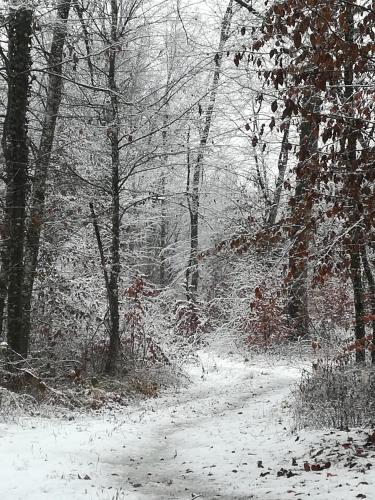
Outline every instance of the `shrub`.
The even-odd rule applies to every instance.
[[[312,371],[304,371],[300,382],[295,394],[295,419],[297,427],[308,427],[319,428],[330,427],[342,429],[372,424],[375,420],[375,372],[368,366],[359,366],[352,363],[345,365],[327,359],[316,362]]]
[[[247,317],[242,318],[243,322],[242,329],[251,332],[246,339],[247,343],[251,346],[269,346],[273,344],[278,344],[290,338],[292,333],[287,321],[284,310],[284,306],[280,292],[272,292],[266,295],[260,288],[255,288],[255,300],[250,303],[250,310]]]

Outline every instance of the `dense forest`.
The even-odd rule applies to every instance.
[[[228,500],[306,498],[336,499],[373,498],[375,441],[375,1],[341,0],[0,0],[0,495],[2,499],[145,500]]]
[[[108,374],[125,373],[140,364],[173,362],[192,345],[203,345],[209,337],[232,339],[245,350],[312,339],[315,348],[333,337],[340,338],[333,354],[342,361],[370,362],[375,338],[374,215],[374,118],[373,77],[375,42],[373,5],[344,1],[290,0],[252,4],[242,0],[191,3],[184,0],[71,0],[45,2],[8,1],[1,4],[1,120],[2,136],[0,322],[5,379],[36,358],[35,370],[53,378],[57,370]]]

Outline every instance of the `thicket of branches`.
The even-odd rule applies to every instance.
[[[337,346],[338,360],[375,360],[374,193],[374,5],[342,1],[290,0],[252,4],[238,0],[196,6],[181,0],[96,0],[62,0],[39,2],[14,0],[1,3],[1,120],[2,134],[0,320],[3,367],[7,384],[15,370],[39,382],[58,373],[122,374],[140,366],[172,363],[209,335],[229,336],[245,349],[311,338],[316,346],[337,334],[354,341]],[[38,372],[32,370],[31,359],[38,359]]]

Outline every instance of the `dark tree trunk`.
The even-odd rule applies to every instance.
[[[368,260],[367,253],[365,245],[363,245],[361,251],[361,255],[364,272],[367,280],[370,292],[371,313],[373,317],[372,322],[373,340],[372,338],[373,349],[371,352],[372,363],[375,364],[375,279],[372,272],[370,264]]]
[[[316,160],[317,145],[319,130],[319,125],[314,119],[315,108],[319,105],[316,98],[305,97],[304,112],[300,129],[300,143],[299,162],[296,170],[297,176],[290,230],[291,246],[289,253],[289,275],[290,281],[288,289],[288,304],[287,309],[290,323],[296,337],[307,335],[309,328],[308,299],[308,254],[311,228],[310,227],[312,200],[309,195],[311,170],[315,168],[314,160]]]
[[[167,152],[168,146],[168,137],[169,131],[168,127],[169,117],[170,88],[171,78],[171,72],[169,69],[167,79],[166,86],[165,103],[164,101],[165,111],[163,121],[162,139],[163,151],[162,157],[161,192],[161,200],[160,240],[160,245],[159,256],[160,260],[159,271],[159,280],[160,286],[164,288],[167,283],[167,278],[166,259],[165,252],[167,244],[167,225],[166,202],[165,198],[166,186],[166,178],[168,163],[168,156]]]
[[[355,314],[355,326],[354,331],[356,340],[361,340],[365,335],[365,326],[363,317],[364,313],[364,290],[362,277],[361,258],[363,244],[362,231],[358,226],[358,222],[361,218],[361,213],[359,208],[360,196],[360,186],[358,182],[357,159],[357,152],[356,154],[358,132],[351,116],[354,116],[355,112],[354,94],[353,90],[354,76],[353,65],[347,65],[344,70],[344,91],[345,101],[350,107],[349,115],[347,119],[346,128],[343,140],[343,149],[342,153],[346,169],[346,174],[345,178],[346,182],[345,190],[348,197],[348,206],[351,210],[348,214],[348,224],[353,228],[350,233],[350,241],[348,248],[350,254],[351,266],[351,279],[352,283]],[[347,24],[348,28],[345,34],[345,40],[350,44],[354,44],[354,23],[353,6],[348,6],[347,13]],[[356,361],[361,363],[365,361],[365,350],[358,350],[356,353]]]
[[[350,268],[351,272],[351,278],[353,290],[355,317],[355,336],[357,340],[362,339],[365,335],[364,313],[365,311],[363,294],[364,290],[361,265],[361,254],[360,247],[361,243],[357,240],[357,244],[353,242],[350,254],[351,260],[351,264]],[[356,351],[356,362],[365,362],[365,349],[360,349]]]
[[[113,341],[113,332],[112,328],[113,322],[113,311],[117,312],[117,319],[118,317],[118,302],[116,302],[116,297],[113,297],[113,291],[110,287],[114,285],[111,282],[111,273],[108,273],[103,245],[100,232],[97,216],[95,212],[93,203],[90,203],[90,208],[93,225],[100,257],[100,261],[103,273],[105,283],[109,312],[110,343],[105,369],[106,373],[112,373],[115,371],[119,346],[119,340],[116,345],[116,336]],[[113,304],[117,305],[117,309],[113,309]],[[118,322],[117,327],[118,329]]]
[[[8,76],[8,93],[6,114],[3,132],[2,143],[5,158],[6,178],[7,185],[6,192],[5,229],[7,240],[7,261],[5,267],[7,268],[8,298],[7,318],[8,334],[7,338],[10,348],[25,357],[27,357],[29,340],[23,329],[23,294],[25,225],[25,209],[28,184],[28,152],[27,113],[29,98],[31,60],[30,56],[33,12],[25,6],[10,10],[8,35],[9,39],[7,72]]]
[[[167,275],[165,251],[167,244],[167,218],[166,211],[165,190],[165,176],[163,172],[161,183],[161,197],[162,195],[161,204],[161,209],[160,232],[160,255],[159,278],[160,287],[164,288],[167,283]]]
[[[30,214],[25,251],[25,269],[23,299],[24,316],[23,318],[25,335],[29,336],[31,327],[31,301],[40,245],[41,233],[44,221],[46,183],[48,176],[50,161],[54,140],[56,126],[62,95],[62,70],[63,52],[67,31],[67,22],[71,4],[71,0],[62,0],[57,7],[57,13],[48,63],[50,70],[47,89],[46,104],[38,153],[35,169],[32,191]]]
[[[269,228],[275,225],[279,209],[284,180],[288,162],[289,145],[289,141],[290,121],[288,121],[285,126],[278,162],[278,176],[276,182],[276,187],[272,202],[267,219],[267,224]]]
[[[230,29],[233,13],[233,0],[230,0],[225,13],[221,26],[220,39],[218,48],[214,58],[215,65],[211,87],[209,93],[209,102],[204,117],[203,129],[201,133],[200,141],[196,160],[194,164],[192,176],[189,173],[188,192],[188,201],[190,220],[190,252],[189,261],[186,273],[187,299],[196,303],[198,293],[199,275],[198,255],[199,241],[199,216],[200,194],[200,186],[203,168],[204,158],[211,128],[213,115],[221,72],[224,48],[229,36]]]
[[[9,267],[8,258],[8,240],[5,230],[2,235],[1,248],[0,259],[1,259],[0,282],[0,337],[4,336],[3,335],[5,319],[5,314],[6,302],[8,290],[8,271]]]
[[[111,236],[112,234],[111,251],[111,266],[109,280],[108,298],[110,321],[109,348],[105,371],[109,373],[115,373],[120,347],[119,324],[119,294],[120,258],[120,170],[119,144],[119,115],[116,78],[116,54],[118,49],[116,45],[117,38],[118,8],[117,0],[111,0],[111,42],[114,46],[109,49],[109,58],[108,85],[111,91],[111,107],[112,119],[110,133],[109,135],[111,146],[112,182],[112,207]]]

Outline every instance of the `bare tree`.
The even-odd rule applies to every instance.
[[[35,167],[30,205],[31,207],[26,240],[24,266],[23,305],[23,330],[26,337],[30,336],[30,319],[32,295],[36,269],[38,261],[41,233],[43,227],[45,206],[46,184],[48,178],[51,155],[53,147],[56,127],[62,96],[63,81],[62,77],[63,69],[63,51],[67,34],[67,23],[72,0],[61,0],[58,4],[51,46],[48,58],[48,78],[45,109],[42,124],[42,129]]]
[[[188,204],[190,219],[190,254],[186,274],[187,298],[194,303],[197,299],[199,276],[198,254],[199,242],[199,218],[200,192],[201,180],[206,150],[212,124],[214,111],[218,90],[219,82],[222,70],[223,52],[227,41],[229,37],[231,24],[233,13],[233,0],[230,0],[225,12],[221,25],[219,45],[214,57],[214,67],[211,84],[208,94],[209,98],[207,108],[204,112],[203,125],[200,135],[200,139],[196,158],[192,166],[188,165],[188,180],[187,184]]]

